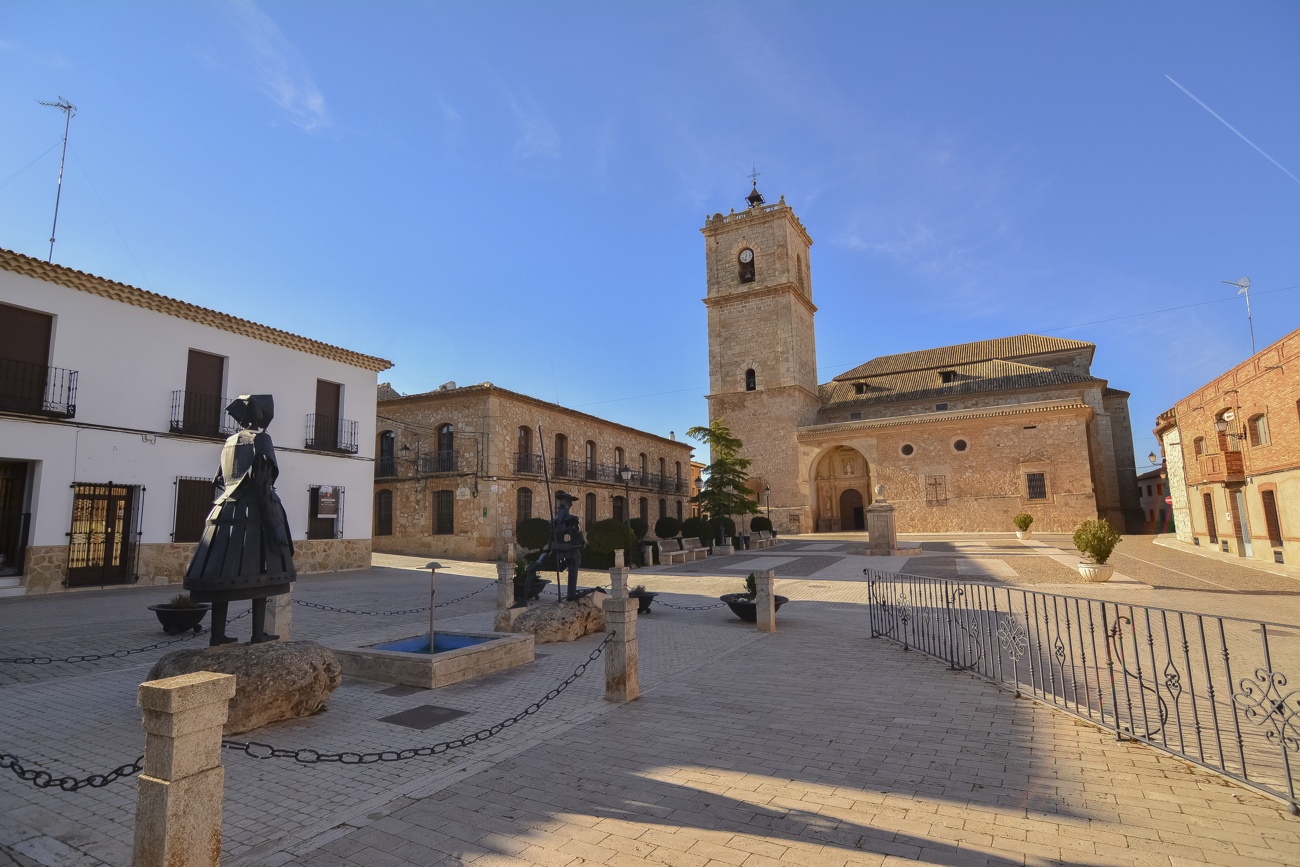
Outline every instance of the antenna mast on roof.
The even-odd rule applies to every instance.
[[[1252,357],[1255,353],[1255,338],[1253,330],[1253,320],[1251,316],[1249,293],[1251,285],[1248,277],[1244,277],[1237,281],[1219,281],[1222,283],[1234,286],[1238,288],[1238,295],[1244,294],[1246,297],[1246,306],[1251,338],[1252,350]]]
[[[61,188],[66,156],[66,148],[71,117],[76,114],[76,106],[60,96],[58,102],[37,101],[40,105],[57,108],[65,113],[65,131],[63,136],[62,151],[56,196],[56,203],[50,241],[50,249],[48,261],[52,262],[58,213],[61,196]]]

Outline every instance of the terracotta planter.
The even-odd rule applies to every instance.
[[[210,603],[198,603],[192,606],[184,607],[176,607],[169,604],[161,604],[148,606],[150,610],[154,611],[166,634],[173,635],[192,630],[198,631],[201,627],[201,622],[211,608]]]
[[[1099,564],[1087,562],[1079,562],[1077,566],[1079,572],[1089,583],[1101,583],[1107,581],[1111,578],[1114,571],[1113,565],[1109,564]]]

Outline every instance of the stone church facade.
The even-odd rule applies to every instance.
[[[784,198],[770,206],[754,188],[743,211],[710,216],[702,230],[705,238],[711,419],[723,418],[743,443],[755,495],[770,487],[771,515],[778,532],[860,531],[876,485],[883,484],[902,532],[1010,531],[1015,513],[1030,512],[1039,531],[1070,531],[1080,520],[1102,516],[1122,531],[1140,525],[1127,394],[1091,374],[1094,344],[1031,334],[878,357],[822,384],[818,384],[810,262],[811,237]]]

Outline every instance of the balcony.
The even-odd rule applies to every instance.
[[[542,475],[544,466],[542,457],[538,454],[516,453],[515,460],[515,469],[518,474],[533,475]]]
[[[382,456],[377,460],[375,474],[376,478],[390,478],[398,475],[396,461],[394,457],[390,455],[388,456]]]
[[[1216,453],[1200,455],[1198,459],[1202,483],[1229,483],[1244,482],[1245,478],[1243,454],[1237,451],[1228,451]]]
[[[231,402],[226,398],[178,390],[172,392],[170,426],[171,433],[210,438],[225,438],[237,432],[238,428],[233,419],[225,413],[225,407]]]
[[[306,418],[306,429],[305,448],[314,450],[339,453],[354,454],[358,453],[358,422],[330,417],[319,414],[308,414]]]
[[[455,450],[444,450],[421,455],[419,461],[419,469],[421,474],[426,475],[451,474],[459,471],[459,452]]]
[[[0,359],[0,412],[4,412],[67,418],[75,418],[78,371],[31,364],[23,362]]]

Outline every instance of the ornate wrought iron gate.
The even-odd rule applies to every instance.
[[[109,483],[100,484],[75,484],[68,558],[67,583],[69,587],[100,586],[133,582],[138,577],[136,572],[143,487]]]
[[[1293,813],[1300,813],[1300,690],[1290,686],[1284,670],[1300,668],[1300,627],[1031,591],[1018,588],[863,570],[869,580],[871,633],[948,662],[951,669],[967,670],[1132,739],[1139,740],[1287,801]]]

